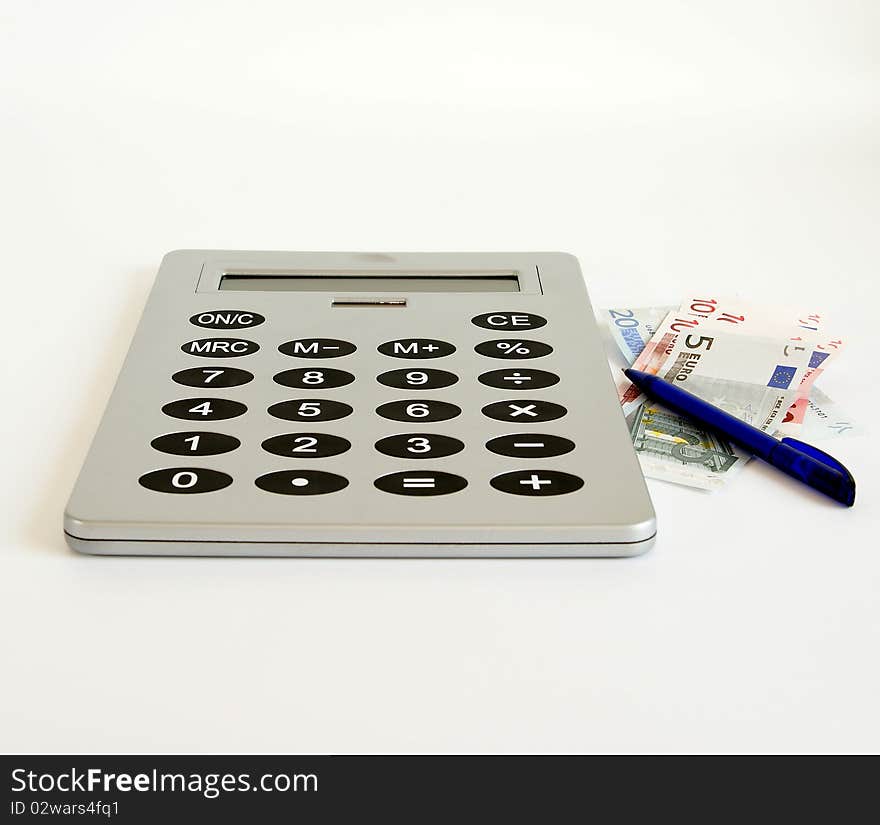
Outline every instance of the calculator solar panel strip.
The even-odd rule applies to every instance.
[[[70,547],[87,553],[146,555],[508,557],[625,556],[644,552],[655,540],[655,516],[614,390],[578,261],[564,253],[326,253],[181,250],[166,255],[117,383],[68,505],[63,524]]]

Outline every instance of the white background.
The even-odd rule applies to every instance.
[[[729,751],[877,750],[880,745],[878,484],[876,348],[880,156],[878,4],[871,2],[414,2],[5,2],[0,7],[0,231],[3,462],[0,484],[0,749],[11,751],[378,752],[399,751]],[[832,444],[859,481],[857,505],[848,511],[753,463],[727,492],[711,495],[650,481],[660,526],[658,546],[643,558],[620,561],[340,561],[89,558],[65,549],[61,512],[102,411],[163,253],[178,247],[313,250],[566,250],[579,256],[596,306],[675,302],[690,289],[817,306],[840,328],[850,347],[820,385],[851,411],[868,433]]]

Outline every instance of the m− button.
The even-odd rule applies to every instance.
[[[545,434],[519,433],[517,434],[500,436],[492,439],[486,443],[486,448],[490,451],[497,454],[511,457],[526,458],[541,458],[559,456],[572,451],[575,447],[574,442],[569,439],[558,436]]]
[[[191,323],[200,327],[212,329],[224,329],[229,330],[249,328],[263,324],[266,319],[260,314],[252,312],[239,310],[218,310],[199,313],[190,318]]]
[[[408,359],[430,359],[448,356],[456,351],[456,347],[448,342],[434,339],[426,339],[408,338],[389,341],[382,344],[377,348],[380,353],[393,357]]]
[[[554,385],[559,382],[559,377],[552,373],[542,370],[519,368],[521,369],[506,369],[490,371],[479,376],[478,380],[485,385],[501,389],[525,390],[546,388]]]
[[[241,357],[253,354],[261,348],[254,342],[242,339],[232,338],[204,338],[188,342],[181,347],[182,351],[188,354],[198,356],[210,358],[222,358]]]
[[[338,339],[324,338],[307,338],[290,341],[279,345],[279,351],[283,354],[293,357],[323,359],[341,357],[354,353],[357,347],[350,342]]]

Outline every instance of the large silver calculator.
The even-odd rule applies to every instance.
[[[656,535],[655,516],[618,403],[577,259],[564,253],[322,253],[185,250],[166,254],[122,371],[65,513],[66,540],[75,550],[100,554],[304,556],[540,557],[633,555],[647,550]]]

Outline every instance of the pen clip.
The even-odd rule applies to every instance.
[[[818,449],[811,445],[790,437],[784,437],[781,442],[838,472],[854,484],[854,480],[851,474],[843,464],[828,454]]]

